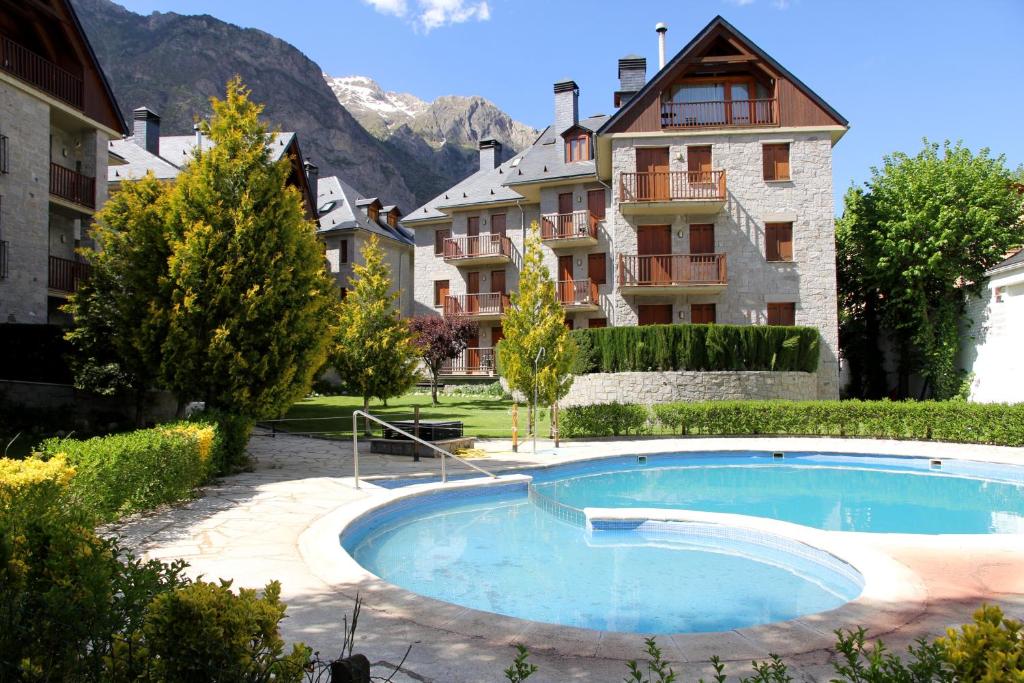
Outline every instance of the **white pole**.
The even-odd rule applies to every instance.
[[[545,355],[545,349],[541,346],[535,359],[535,387],[534,398],[533,421],[533,454],[536,455],[537,449],[537,433],[539,430],[538,393],[539,379],[538,375],[539,371],[539,361],[541,357]]]
[[[354,472],[355,488],[359,490],[359,462],[358,439],[357,428],[358,430],[358,419],[357,412],[354,411],[352,415],[352,435],[353,445],[354,467]]]
[[[660,21],[656,26],[656,31],[659,37],[659,70],[665,67],[666,61],[665,33],[668,29],[667,25]]]

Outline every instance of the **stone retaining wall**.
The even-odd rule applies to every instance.
[[[577,376],[569,393],[560,404],[565,407],[610,402],[652,404],[680,401],[777,399],[792,400],[813,400],[817,398],[817,374],[803,372],[737,371],[703,372],[697,371],[598,373]]]

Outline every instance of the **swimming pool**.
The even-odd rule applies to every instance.
[[[949,459],[940,463],[922,458],[809,453],[717,452],[603,458],[526,471],[532,482],[460,489],[402,498],[358,518],[342,532],[341,545],[365,570],[403,589],[470,608],[542,622],[602,630],[648,633],[674,633],[720,631],[786,620],[839,607],[860,595],[865,583],[855,564],[784,532],[791,527],[821,536],[827,531],[994,534],[1024,531],[1024,469]],[[657,509],[695,510],[692,520],[657,521]],[[733,524],[737,520],[780,520],[756,525]],[[764,524],[784,529],[781,534],[763,532]],[[614,521],[622,512],[637,518]]]

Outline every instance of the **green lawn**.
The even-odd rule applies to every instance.
[[[423,420],[461,420],[464,424],[464,433],[468,436],[499,438],[511,438],[511,401],[487,396],[439,396],[440,405],[432,406],[429,394],[412,393],[395,399],[389,399],[386,409],[382,402],[370,401],[370,413],[385,420],[398,419],[411,419],[414,407],[419,406]],[[362,407],[362,398],[347,396],[325,396],[305,399],[293,405],[286,416],[288,421],[274,424],[278,429],[299,432],[330,432],[322,436],[342,438],[351,435],[351,412]],[[520,438],[525,438],[527,414],[525,406],[519,405]],[[540,435],[546,437],[548,433],[548,416],[543,414],[540,425]],[[317,420],[309,418],[333,418],[328,420]]]

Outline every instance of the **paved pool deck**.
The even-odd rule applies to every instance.
[[[127,520],[112,529],[129,548],[148,558],[187,560],[190,576],[233,579],[236,587],[261,587],[274,578],[281,581],[289,613],[283,627],[285,639],[304,641],[327,656],[340,647],[343,618],[350,613],[356,590],[365,598],[354,648],[375,663],[374,674],[383,674],[413,646],[395,681],[500,681],[515,652],[513,642],[526,642],[540,670],[529,681],[622,681],[627,659],[643,657],[643,637],[564,628],[499,617],[422,598],[356,572],[326,566],[317,541],[336,519],[403,493],[371,485],[379,477],[437,476],[440,465],[437,459],[371,455],[363,445],[359,465],[368,485],[354,487],[351,443],[256,431],[248,446],[256,467],[203,489],[194,501]],[[783,653],[796,680],[827,681],[832,673],[828,646],[833,628],[851,628],[863,622],[899,652],[919,637],[931,638],[966,621],[981,602],[997,603],[1015,617],[1024,616],[1024,534],[977,536],[911,536],[899,534],[853,534],[849,537],[892,564],[894,579],[889,604],[720,634],[658,637],[659,643],[684,680],[709,679],[708,656],[718,653],[733,674],[748,672],[751,659]],[[556,450],[549,441],[539,442],[536,456],[529,441],[513,454],[508,441],[481,442],[488,456],[472,462],[495,471],[588,458],[597,454],[721,450],[811,451],[898,454],[1024,464],[1024,449],[876,440],[798,438],[685,438],[565,442]]]

